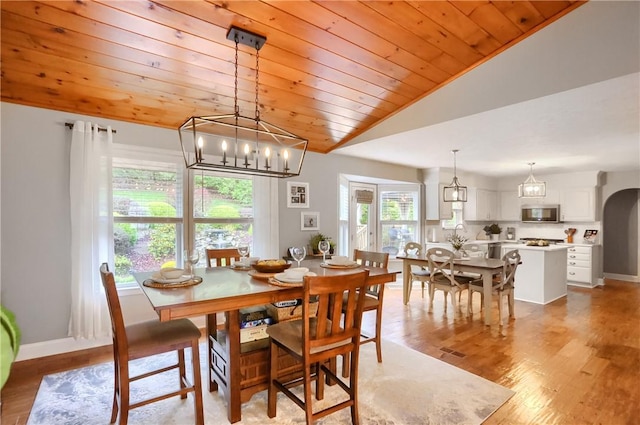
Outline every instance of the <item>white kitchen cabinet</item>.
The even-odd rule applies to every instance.
[[[426,220],[447,220],[453,218],[452,202],[443,202],[443,190],[446,184],[427,184],[425,188],[426,190]]]
[[[465,220],[476,221],[496,220],[498,215],[497,212],[497,193],[494,191],[484,189],[468,188],[468,199],[464,206],[464,216]]]
[[[508,221],[519,221],[521,218],[521,203],[517,191],[500,191],[498,194],[498,215],[497,220]]]
[[[596,192],[594,187],[588,188],[572,188],[561,191],[560,196],[560,210],[561,220],[566,222],[577,221],[584,221],[591,222],[596,221],[596,213],[595,202]]]
[[[567,285],[593,287],[599,285],[598,281],[600,254],[600,245],[575,245],[567,244],[568,248],[567,257]]]

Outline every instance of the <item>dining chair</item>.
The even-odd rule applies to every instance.
[[[503,255],[502,259],[503,263],[503,268],[501,273],[494,278],[492,285],[492,295],[496,296],[498,303],[499,322],[502,326],[503,321],[502,319],[503,315],[502,311],[503,297],[508,299],[509,318],[514,318],[514,303],[515,275],[518,266],[521,261],[521,257],[517,249],[509,251]],[[472,296],[474,292],[480,292],[481,296],[481,312],[484,301],[483,286],[481,280],[479,283],[475,282],[470,282],[469,287],[468,306],[467,304],[468,315],[472,315]]]
[[[216,267],[229,266],[240,260],[240,255],[237,248],[224,248],[220,249],[206,249],[207,267]]]
[[[119,425],[127,425],[129,410],[179,395],[181,399],[186,399],[189,392],[194,394],[195,424],[200,425],[204,423],[199,351],[200,330],[188,319],[180,319],[163,322],[153,320],[129,325],[125,325],[113,273],[108,270],[108,265],[104,262],[100,268],[102,283],[105,290],[112,325],[115,378],[111,423],[115,423],[119,413]],[[132,403],[130,399],[130,384],[135,381],[169,371],[175,369],[179,369],[178,389],[174,391]],[[134,376],[130,376],[129,361],[172,351],[177,351],[177,363]],[[186,373],[184,349],[191,347],[193,375],[193,385],[187,377]]]
[[[463,290],[468,289],[469,282],[477,279],[473,277],[464,275],[456,272],[454,262],[454,253],[446,248],[431,248],[427,251],[426,255],[430,272],[430,286],[429,291],[430,295],[429,312],[433,307],[433,302],[436,290],[442,290],[444,293],[444,309],[447,310],[447,294],[451,293],[451,303],[454,309],[458,308],[455,295],[460,294]]]
[[[382,363],[381,336],[382,313],[384,290],[384,284],[379,284],[366,287],[365,291],[363,312],[376,311],[375,336],[362,335],[361,344],[372,342],[376,343],[377,362]],[[366,251],[354,249],[354,261],[365,267],[371,267],[388,268],[389,253],[383,252]],[[350,361],[348,356],[343,356],[343,377],[347,378],[350,369],[349,364]]]
[[[355,273],[336,276],[304,276],[303,285],[302,318],[297,320],[281,322],[268,327],[267,332],[270,337],[270,364],[267,414],[271,418],[276,417],[277,393],[281,392],[305,411],[307,425],[311,424],[316,420],[349,406],[351,413],[351,420],[354,425],[359,424],[358,407],[358,370],[361,322],[365,298],[357,295],[364,293],[369,270],[364,270]],[[315,398],[321,401],[324,397],[324,384],[330,382],[335,383],[349,397],[345,400],[344,394],[334,405],[314,409],[314,403],[312,399],[312,384],[315,380]],[[302,367],[302,378],[291,374],[290,366],[280,371],[279,350],[283,350]],[[349,379],[345,382],[337,377],[335,369],[335,358],[340,355],[351,358]],[[290,389],[299,385],[303,386],[302,396],[297,395]],[[313,315],[316,309],[311,306],[312,302],[317,302],[317,314]]]
[[[429,289],[430,275],[430,270],[426,267],[411,266],[410,279],[410,286],[412,287],[414,281],[418,281],[421,282],[421,295],[424,299],[425,284],[427,285],[427,289]],[[408,242],[405,246],[404,251],[406,255],[414,255],[419,258],[422,258],[423,252],[422,245],[416,242]]]

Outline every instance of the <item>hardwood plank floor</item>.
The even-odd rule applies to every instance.
[[[506,424],[640,424],[640,284],[608,280],[605,286],[592,289],[570,287],[566,297],[544,306],[516,301],[516,319],[501,327],[497,325],[497,309],[494,302],[494,325],[484,327],[480,318],[479,297],[475,297],[474,316],[468,319],[462,312],[444,311],[442,293],[437,293],[433,312],[428,312],[428,297],[422,300],[418,282],[406,307],[402,303],[402,290],[397,286],[389,286],[385,292],[383,323],[384,338],[410,347],[514,390],[516,394],[486,421],[487,425]],[[25,424],[43,375],[111,360],[110,346],[16,363],[9,379],[2,391],[1,424]],[[365,331],[373,330],[373,314],[367,314],[364,323]],[[465,292],[461,305],[466,306]]]

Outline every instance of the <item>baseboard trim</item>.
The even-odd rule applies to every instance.
[[[621,274],[608,273],[604,273],[604,278],[607,279],[619,280],[623,281],[627,281],[636,283],[640,283],[640,276],[625,275]]]
[[[95,348],[107,345],[111,345],[112,341],[111,337],[107,337],[89,340],[85,339],[75,339],[70,337],[21,345],[15,361],[22,361],[81,350]],[[200,329],[206,326],[204,317],[191,319]]]

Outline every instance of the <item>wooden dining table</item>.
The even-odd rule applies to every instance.
[[[481,275],[483,283],[484,306],[484,325],[489,326],[492,321],[492,285],[493,277],[502,271],[504,262],[500,259],[477,257],[465,257],[464,259],[454,259],[454,267],[456,271],[472,273]],[[428,260],[424,257],[419,257],[414,255],[396,256],[396,259],[403,259],[403,303],[406,305],[409,301],[412,287],[411,276],[411,265],[428,268]]]
[[[231,424],[241,420],[241,404],[249,400],[253,394],[268,387],[268,339],[240,344],[240,309],[282,301],[297,299],[303,296],[302,286],[285,287],[273,285],[263,278],[254,278],[245,270],[237,270],[227,267],[195,268],[196,276],[202,277],[202,282],[193,286],[167,289],[144,286],[144,281],[152,277],[153,272],[142,272],[133,274],[161,321],[201,316],[206,316],[208,352],[209,391],[217,391],[220,386],[226,402],[228,419]],[[369,270],[368,285],[383,284],[396,281],[396,272],[383,268],[365,267]],[[302,265],[318,275],[341,275],[359,271],[363,268],[337,269],[321,267],[319,263],[314,261],[302,262]],[[226,313],[224,326],[219,327],[217,321],[217,313]]]

